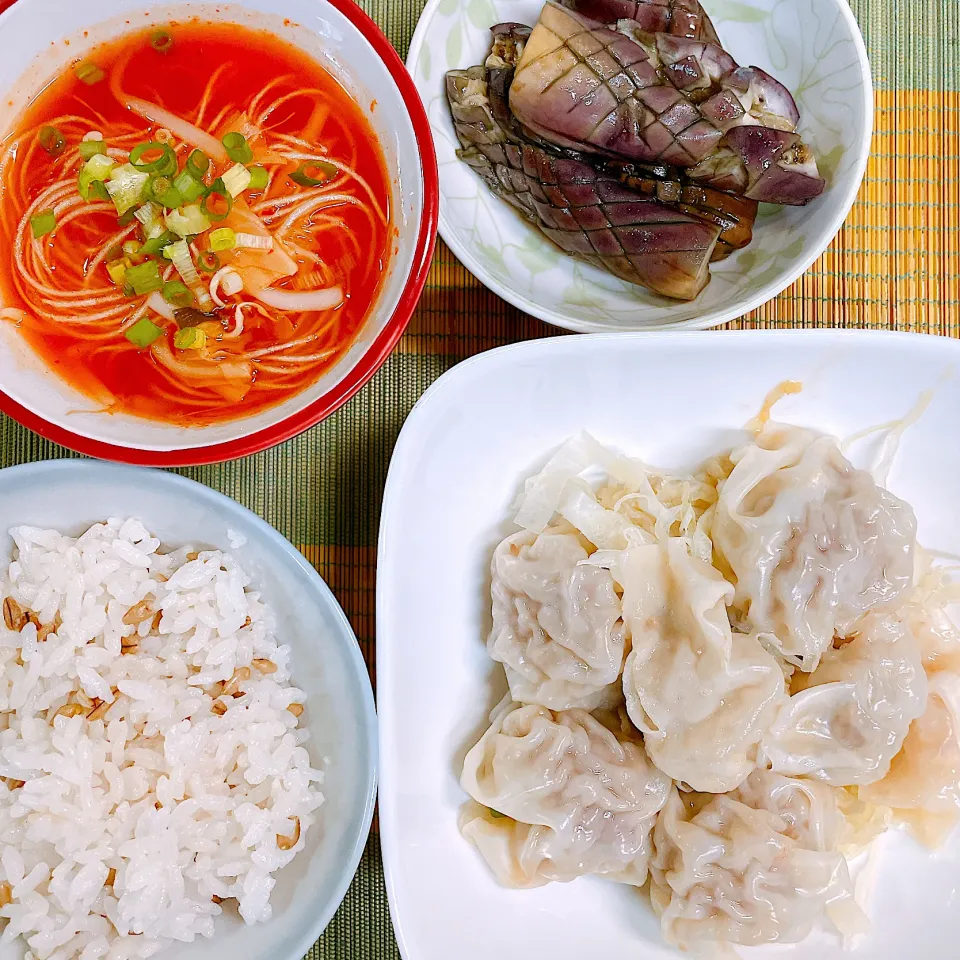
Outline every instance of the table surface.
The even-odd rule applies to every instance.
[[[860,195],[845,226],[824,256],[795,284],[766,306],[731,324],[727,328],[838,327],[891,329],[957,336],[960,293],[960,5],[956,0],[851,0],[871,57],[876,94],[876,118],[873,151]],[[441,242],[419,307],[401,344],[370,384],[332,418],[278,448],[235,462],[181,471],[250,507],[298,546],[331,586],[353,623],[373,676],[375,667],[375,560],[380,503],[390,455],[400,427],[416,400],[439,375],[466,357],[506,343],[559,334],[498,299],[473,279]],[[313,960],[385,960],[399,956],[390,921],[376,826],[355,880],[339,912],[308,956]],[[0,415],[0,466],[73,455]],[[360,0],[404,57],[425,0]]]

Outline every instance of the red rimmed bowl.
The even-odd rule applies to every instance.
[[[391,254],[378,298],[349,349],[315,383],[281,404],[247,417],[201,426],[167,423],[97,409],[39,358],[12,322],[0,323],[0,409],[43,436],[90,456],[142,465],[175,466],[217,462],[252,454],[287,440],[324,419],[354,395],[382,365],[404,331],[422,291],[436,240],[438,209],[437,167],[431,132],[420,98],[401,60],[374,22],[351,0],[235,0],[231,3],[191,2],[145,5],[142,0],[18,0],[10,5],[0,0],[0,40],[0,141],[15,125],[20,112],[44,84],[96,45],[143,25],[195,18],[235,24],[269,32],[300,49],[340,81],[367,115],[383,149],[392,192]]]

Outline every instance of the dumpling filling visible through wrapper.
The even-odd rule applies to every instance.
[[[609,571],[582,563],[589,555],[574,531],[552,530],[539,535],[525,532],[506,538],[495,551],[492,566],[493,628],[487,643],[490,657],[504,664],[513,700],[561,710],[575,707],[593,709],[611,700],[624,663],[625,649],[620,603]]]
[[[675,538],[661,544],[629,548],[622,556],[615,573],[624,588],[624,616],[634,645],[624,670],[623,685],[629,717],[643,733],[649,754],[661,770],[695,790],[721,792],[738,787],[756,765],[758,743],[784,697],[784,675],[778,664],[754,636],[732,634],[725,604],[733,599],[733,588],[707,562],[691,556],[682,540]]]
[[[724,795],[681,794],[674,790],[654,830],[654,856],[651,862],[651,899],[667,941],[684,947],[716,941],[746,945],[798,942],[807,936],[826,911],[852,905],[852,886],[844,857],[835,851],[841,822],[831,789],[822,784],[790,780],[757,770],[738,791]]]
[[[652,829],[656,815],[666,801],[671,781],[651,764],[639,737],[619,736],[585,711],[552,712],[542,707],[509,704],[493,717],[492,726],[466,757],[460,784],[473,800],[461,813],[461,833],[478,848],[502,884],[514,887],[536,887],[551,881],[566,882],[589,873],[638,887],[646,881]]]
[[[877,485],[868,472],[854,468],[841,452],[835,439],[796,427],[769,422],[751,443],[733,452],[734,470],[722,484],[712,535],[717,551],[736,577],[735,607],[743,614],[745,628],[771,635],[784,660],[811,673],[836,637],[849,637],[867,611],[893,609],[912,586],[916,520],[911,507]]]
[[[762,741],[762,750],[776,771],[790,775],[815,777],[836,786],[873,783],[884,776],[907,735],[911,723],[925,712],[927,697],[927,682],[916,641],[907,623],[899,617],[871,614],[862,622],[858,634],[838,648],[830,648],[813,674],[796,676],[800,688],[783,707]]]

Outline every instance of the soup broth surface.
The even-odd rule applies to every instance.
[[[233,420],[278,404],[309,387],[351,346],[379,295],[390,255],[390,186],[382,149],[365,113],[338,81],[305,53],[269,34],[235,25],[185,21],[135,32],[95,49],[42,89],[0,145],[0,244],[13,255],[0,257],[0,305],[3,322],[14,323],[46,364],[98,408],[188,426]],[[193,301],[204,317],[168,316],[175,306],[162,299],[164,317],[109,272],[109,264],[123,263],[125,244],[145,243],[145,232],[130,210],[123,218],[108,197],[80,198],[77,187],[83,138],[100,138],[119,167],[138,144],[164,140],[175,150],[178,176],[195,148],[170,123],[143,117],[117,96],[152,104],[221,141],[227,134],[241,132],[252,154],[243,166],[266,170],[268,186],[240,191],[225,219],[213,221],[206,233],[187,238],[203,291],[217,294],[224,307]],[[211,235],[220,228],[271,238],[270,251],[234,248],[214,253]],[[212,162],[201,182],[217,215],[226,212],[215,184],[235,161]],[[242,291],[210,290],[212,278],[229,266],[244,284]],[[35,240],[31,220],[52,210],[57,228]],[[162,253],[153,255],[165,283],[183,280]],[[145,318],[162,332],[149,345],[132,327]],[[184,327],[201,329],[204,346],[182,348]],[[340,290],[340,303],[316,305],[315,292]],[[286,295],[281,308],[268,302],[278,290]],[[129,266],[150,260],[132,253]],[[50,142],[49,126],[64,140]]]

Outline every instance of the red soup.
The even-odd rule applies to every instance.
[[[300,51],[265,33],[231,25],[189,22],[131,34],[95,50],[40,92],[0,148],[0,245],[13,254],[0,259],[0,319],[16,325],[52,370],[102,408],[168,422],[203,424],[242,417],[284,401],[310,385],[349,348],[378,296],[389,256],[390,191],[382,149],[362,110],[332,76]]]

